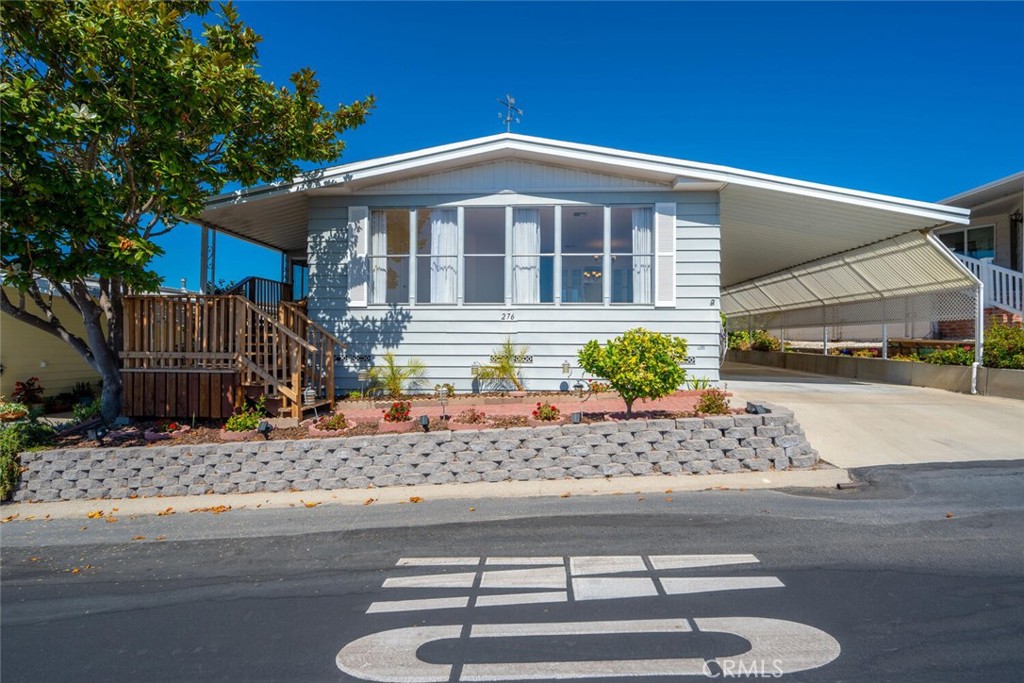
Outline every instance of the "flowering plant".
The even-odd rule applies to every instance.
[[[30,404],[42,402],[44,388],[38,384],[40,378],[36,377],[30,377],[26,382],[17,381],[12,392],[12,397],[16,402]]]
[[[167,433],[175,431],[181,429],[181,425],[174,421],[166,423],[158,424],[154,430],[155,432],[162,433]]]
[[[411,420],[411,401],[395,401],[388,410],[382,411],[384,416],[383,419],[387,422],[403,422]]]
[[[542,403],[538,402],[535,409],[532,412],[532,418],[543,421],[554,421],[560,419],[560,410],[555,406],[546,401]]]

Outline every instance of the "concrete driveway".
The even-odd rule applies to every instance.
[[[732,404],[740,407],[747,400],[765,400],[791,408],[809,436],[809,441],[827,461],[844,468],[912,463],[1024,459],[1024,402],[1005,398],[974,396],[918,387],[868,383],[840,378],[746,364],[727,362],[722,369],[722,378],[734,396]]]

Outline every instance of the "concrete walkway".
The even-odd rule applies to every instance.
[[[863,382],[740,363],[726,363],[722,369],[722,378],[734,396],[733,405],[739,406],[748,400],[762,400],[777,403],[792,409],[807,433],[810,442],[826,461],[843,468],[898,464],[991,460],[1024,459],[1024,402],[1011,399],[967,395],[933,389]]]

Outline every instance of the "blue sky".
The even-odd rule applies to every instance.
[[[1019,40],[1024,28],[1024,3],[606,3],[236,2],[242,18],[264,37],[259,54],[265,78],[284,85],[290,72],[307,65],[317,71],[325,104],[347,103],[374,92],[379,104],[365,126],[347,134],[346,162],[501,132],[496,98],[511,92],[526,112],[515,132],[701,161],[933,202],[1024,168],[1024,65]],[[183,225],[161,240],[168,253],[155,266],[169,286],[185,277],[194,288],[199,278],[198,229]],[[266,250],[222,238],[218,253],[217,278],[237,279],[249,274],[278,278],[280,257]]]

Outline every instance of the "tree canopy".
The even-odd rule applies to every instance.
[[[279,87],[260,76],[257,48],[262,38],[243,22],[230,2],[215,11],[206,0],[139,2],[135,0],[66,0],[4,4],[0,25],[4,47],[0,67],[0,150],[2,203],[0,260],[5,282],[44,309],[44,316],[35,316],[5,294],[0,295],[2,310],[70,342],[103,377],[106,415],[108,381],[121,385],[108,366],[116,367],[121,297],[129,287],[137,291],[156,290],[160,280],[150,265],[160,251],[153,238],[201,211],[205,199],[232,182],[247,186],[295,176],[298,161],[326,162],[338,159],[344,148],[342,132],[363,124],[374,104],[373,96],[331,109],[319,102],[319,82],[307,67],[292,74],[289,87]],[[88,333],[83,340],[68,331],[41,295],[38,279],[43,278],[81,314]],[[204,20],[198,36],[189,28],[195,15]],[[105,318],[107,328],[98,338],[93,327]]]

